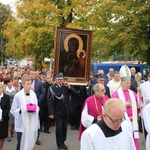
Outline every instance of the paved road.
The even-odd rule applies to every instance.
[[[42,145],[39,146],[37,145],[36,144],[34,150],[57,150],[56,142],[55,137],[55,126],[51,127],[50,130],[51,134],[47,134],[43,132],[41,132],[40,139],[40,140],[42,144]],[[79,142],[77,138],[78,136],[78,131],[76,130],[72,130],[71,131],[70,126],[68,126],[68,134],[67,141],[65,142],[66,144],[69,148],[69,150],[79,150]],[[13,137],[11,142],[8,142],[7,139],[5,141],[3,150],[15,150],[16,148],[17,141],[16,139],[16,135],[15,133],[15,137]]]
[[[37,145],[36,144],[34,150],[57,150],[57,148],[55,140],[55,127],[52,127],[50,128],[51,134],[47,134],[42,132],[41,133],[40,139],[42,143],[43,144],[39,146]],[[66,144],[69,148],[69,150],[79,150],[79,141],[77,139],[78,135],[78,131],[76,130],[72,130],[71,131],[70,126],[68,126],[68,137],[66,143]],[[17,144],[16,138],[16,134],[15,137],[14,136],[11,142],[8,142],[6,139],[5,141],[3,150],[15,150],[16,148],[16,142]],[[145,150],[143,143],[142,134],[140,134],[140,144],[141,150]]]

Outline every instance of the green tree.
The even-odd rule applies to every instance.
[[[9,18],[11,17],[11,10],[9,6],[10,5],[5,5],[0,2],[0,50],[1,58],[0,59],[2,66],[3,64],[4,59],[5,55],[4,57],[5,52],[4,54],[5,49],[5,45],[7,41],[7,40],[4,34],[4,30],[6,29],[5,23],[8,19]]]
[[[54,44],[55,30],[56,26],[69,27],[76,27],[72,25],[71,25],[73,21],[73,7],[76,5],[72,5],[71,1],[67,1],[41,0],[36,0],[38,1],[30,0],[23,0],[25,1],[19,0],[17,6],[17,12],[16,20],[10,21],[7,22],[7,27],[8,27],[5,33],[9,39],[9,43],[7,45],[7,50],[6,52],[8,56],[13,56],[13,58],[21,58],[29,56],[35,58],[35,66],[39,68],[40,67],[42,66],[42,62],[45,57],[51,57],[53,56]]]
[[[99,58],[102,57],[108,58],[110,56],[115,54],[116,55],[121,53],[133,55],[131,56],[139,60],[146,61],[146,58],[150,43],[150,33],[149,35],[150,27],[150,15],[149,17],[150,11],[150,1],[144,0],[108,0],[106,1],[102,1],[98,3],[95,4],[93,9],[85,19],[86,19],[89,26],[94,32],[93,31],[94,36],[93,41],[93,49],[94,53],[99,54]],[[96,53],[96,51],[100,52],[101,53]],[[86,9],[85,6],[84,9]],[[83,18],[80,19],[83,20]],[[150,56],[147,57],[149,58]]]
[[[150,37],[149,32],[150,16],[149,18],[150,10],[150,1],[146,0],[81,0],[19,0],[17,7],[18,14],[15,20],[7,22],[7,29],[5,33],[9,39],[7,46],[7,54],[17,58],[21,58],[25,56],[30,56],[35,58],[37,64],[41,64],[42,60],[46,57],[52,57],[53,55],[55,34],[55,27],[58,26],[83,29],[93,31],[93,47],[92,51],[93,57],[99,58],[108,58],[113,55],[123,54],[128,55],[140,61],[146,61],[147,54],[150,52],[149,47],[150,44],[149,39]]]
[[[41,1],[35,1],[37,2],[31,1],[20,1],[18,4],[17,9],[18,13],[17,15],[17,19],[9,22],[9,20],[7,23],[8,27],[5,33],[9,38],[9,42],[7,45],[7,55],[13,55],[14,58],[18,58],[29,57],[29,56],[34,58],[36,63],[35,64],[36,67],[40,68],[42,64],[42,61],[44,57],[50,57],[54,46],[54,33],[55,27],[56,22],[54,21],[56,17],[52,16],[51,15],[51,14],[54,9],[48,9],[53,7],[54,6],[49,3],[41,3]],[[54,22],[50,21],[53,20]],[[50,18],[53,17],[55,18]]]

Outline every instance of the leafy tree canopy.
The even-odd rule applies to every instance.
[[[4,34],[4,29],[6,29],[5,23],[10,17],[11,19],[11,10],[9,6],[10,5],[5,5],[0,2],[0,52],[1,56],[0,61],[2,62],[3,57],[4,55],[5,45],[7,41],[7,39]]]
[[[7,48],[6,53],[8,56],[10,55],[16,58],[21,58],[25,56],[29,56],[34,57],[37,63],[41,63],[45,57],[53,57],[54,44],[55,36],[55,30],[56,26],[60,26],[64,27],[84,29],[93,31],[93,48],[92,52],[94,57],[101,58],[108,58],[113,55],[124,54],[130,55],[134,58],[140,61],[146,61],[146,57],[150,46],[149,37],[150,39],[150,16],[149,18],[150,10],[150,1],[146,0],[81,0],[19,0],[17,6],[17,14],[16,19],[6,22],[7,28],[5,33],[9,40],[7,44]]]

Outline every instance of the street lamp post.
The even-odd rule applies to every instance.
[[[1,32],[1,66],[3,66],[3,55],[4,51],[3,50],[3,41],[2,37],[3,39],[2,34],[2,29]]]
[[[44,58],[44,62],[50,62],[50,65],[49,69],[50,73],[50,78],[52,76],[52,72],[51,74],[52,68],[52,64],[54,60],[53,58]]]

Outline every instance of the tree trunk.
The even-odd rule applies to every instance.
[[[147,64],[150,65],[150,46],[148,47],[147,56]],[[150,43],[150,26],[148,29],[148,39]]]
[[[150,65],[150,47],[148,47],[147,56],[147,64]]]

